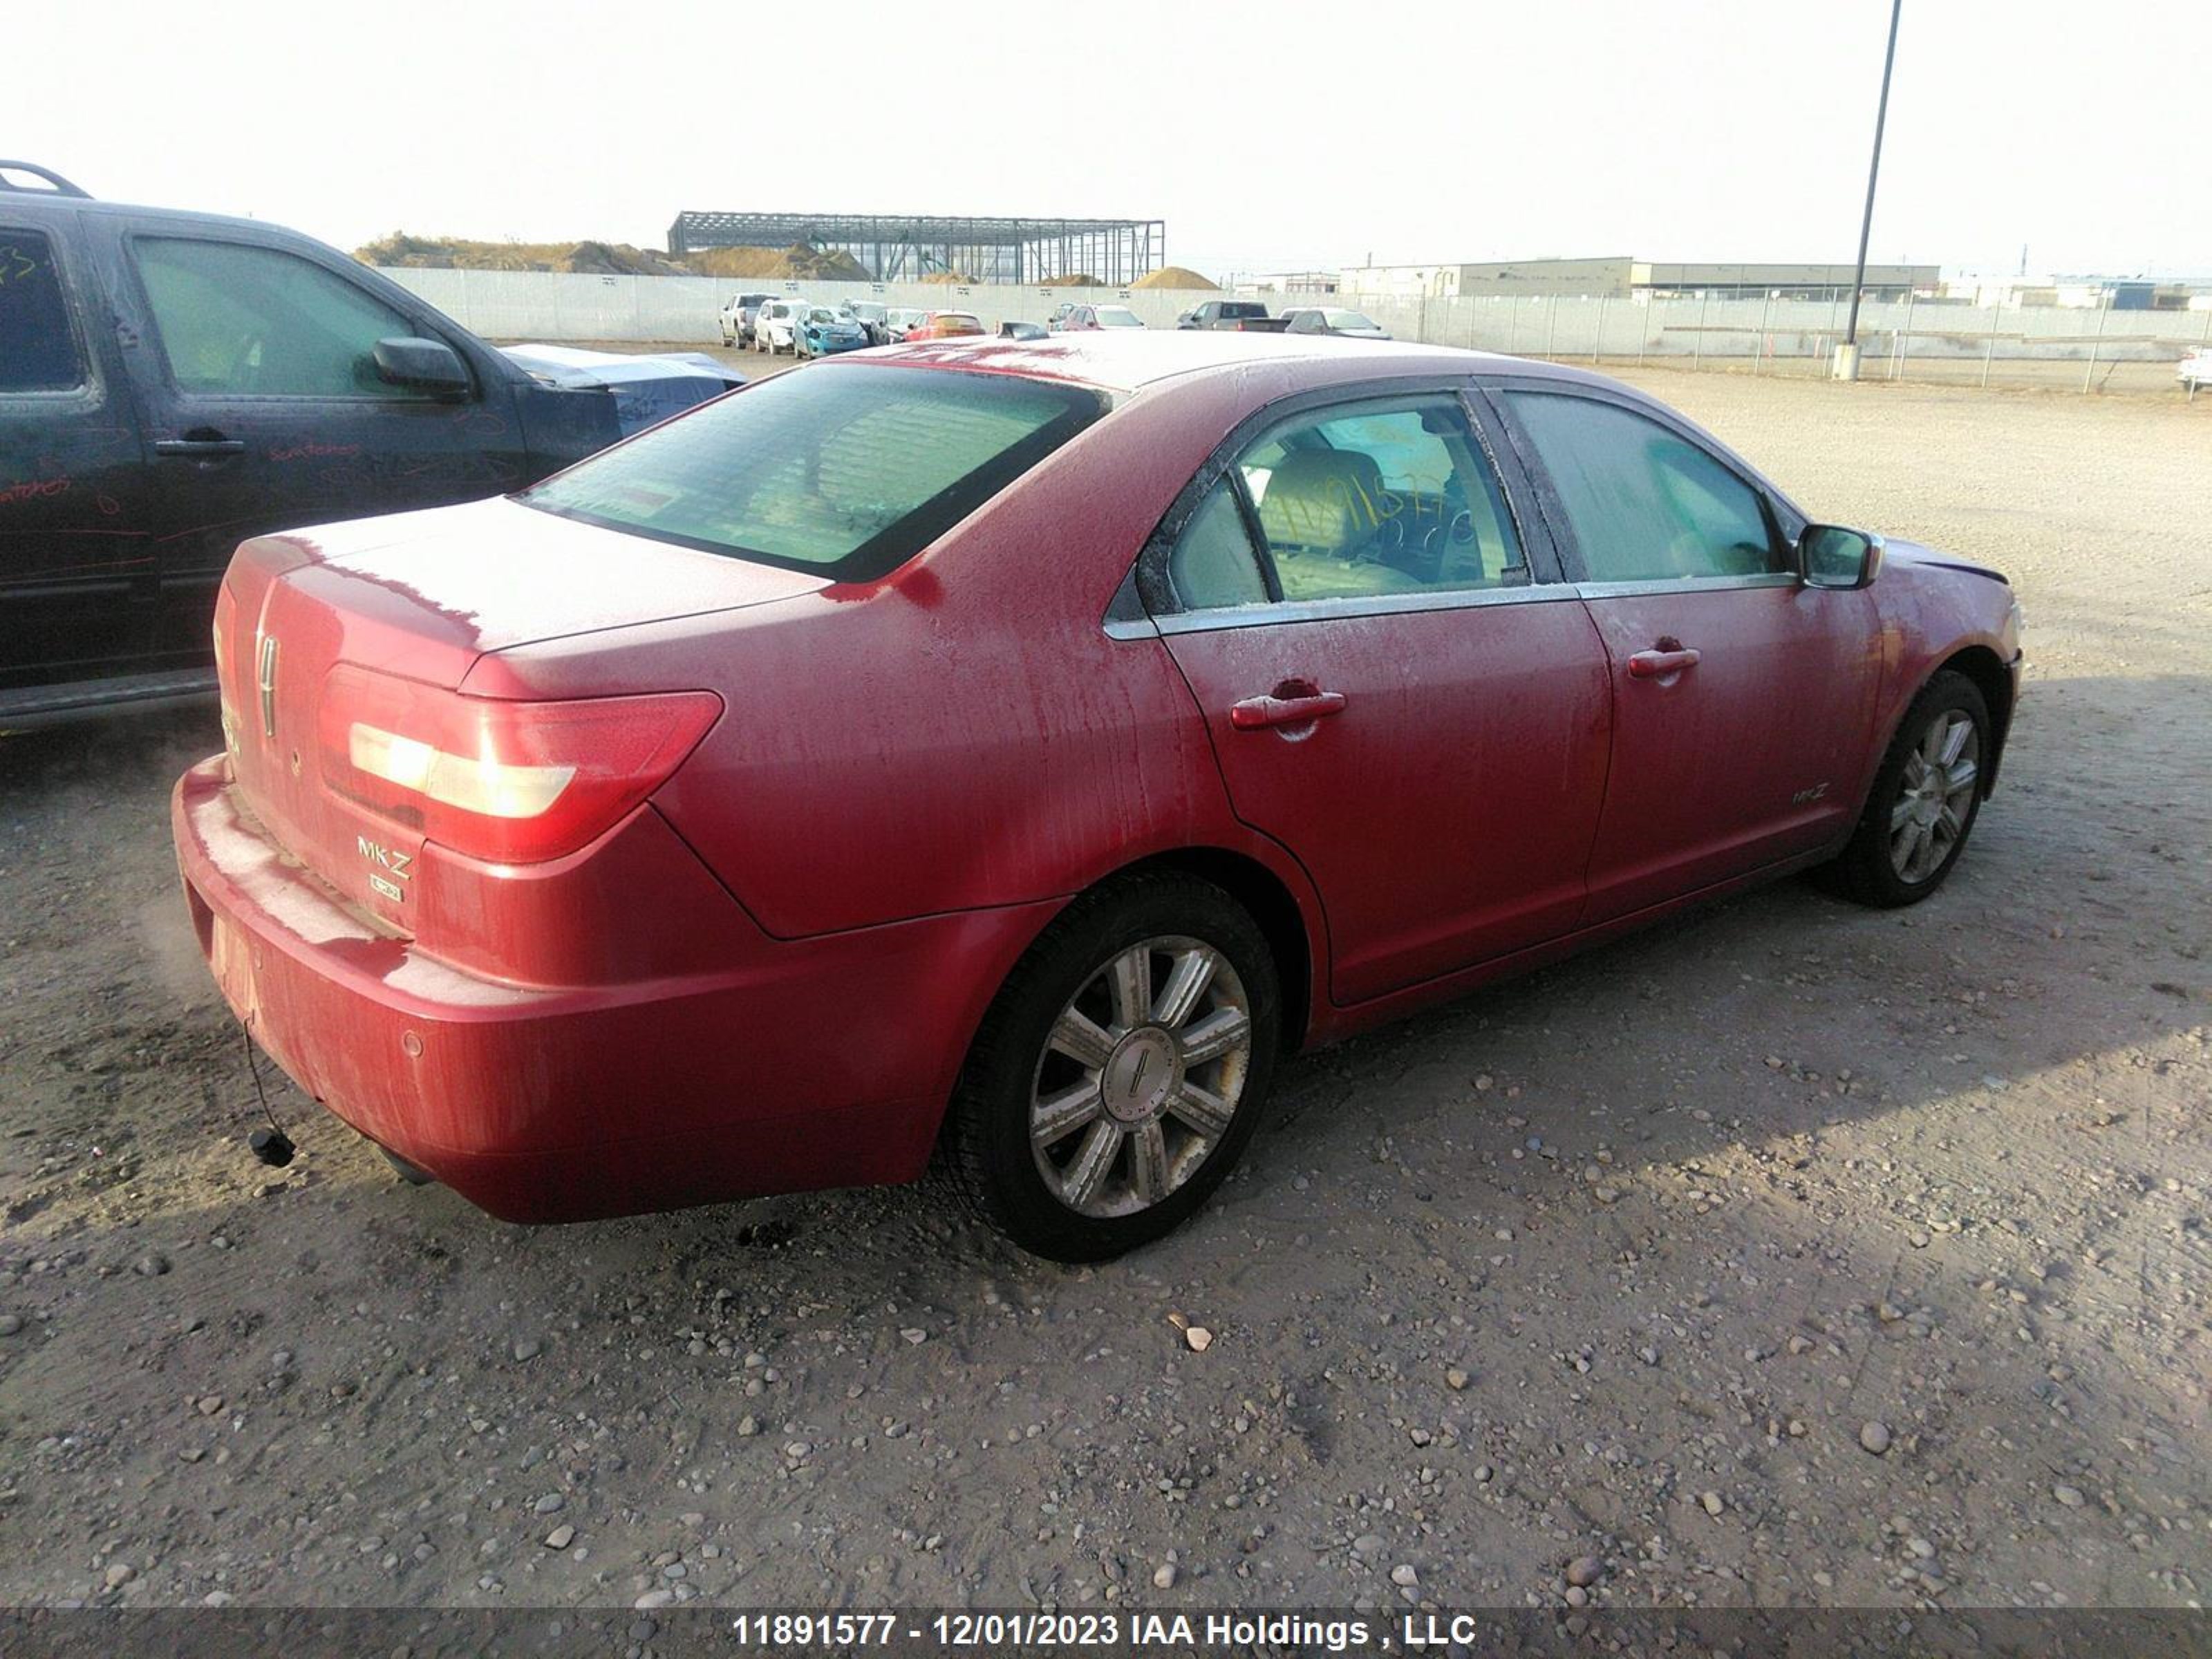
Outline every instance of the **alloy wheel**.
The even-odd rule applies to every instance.
[[[1963,837],[1973,814],[1978,782],[1979,735],[1973,719],[1955,708],[1938,713],[1905,758],[1889,827],[1891,862],[1899,879],[1911,884],[1924,882],[1939,871]]]
[[[1167,936],[1147,939],[1121,951],[1094,970],[1054,1020],[1034,1073],[1029,1123],[1032,1156],[1048,1190],[1069,1210],[1093,1218],[1133,1215],[1162,1202],[1192,1177],[1226,1133],[1243,1097],[1252,1057],[1251,1007],[1245,988],[1224,953],[1195,938]]]

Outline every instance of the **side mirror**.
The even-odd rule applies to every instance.
[[[1799,572],[1808,586],[1853,591],[1869,586],[1881,568],[1885,544],[1881,536],[1838,526],[1808,525],[1797,540]]]
[[[399,337],[378,340],[373,350],[374,362],[379,378],[386,383],[447,398],[467,398],[472,388],[471,378],[459,355],[445,342],[422,337]]]

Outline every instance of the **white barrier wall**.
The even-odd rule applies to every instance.
[[[1233,296],[1215,291],[1028,288],[927,283],[823,283],[392,268],[384,273],[483,336],[507,339],[718,343],[720,307],[738,291],[790,293],[827,302],[870,301],[892,307],[969,309],[994,331],[1005,320],[1044,321],[1060,301],[1125,303],[1152,327],[1172,327],[1179,313],[1206,300]],[[1360,301],[1356,303],[1398,338],[1527,356],[1565,358],[1825,358],[1844,329],[1849,301],[1681,297],[1663,300],[1519,295]],[[1923,300],[1863,304],[1858,329],[1868,363],[1887,358],[2172,361],[2191,346],[2212,343],[2212,313],[1979,307]],[[1275,312],[1310,302],[1297,296],[1246,293]]]
[[[559,273],[395,268],[381,273],[415,292],[477,333],[496,339],[586,340],[719,343],[720,309],[739,292],[770,292],[825,301],[866,301],[896,307],[972,310],[994,331],[1005,320],[1045,321],[1061,301],[1126,304],[1151,326],[1172,327],[1179,313],[1206,300],[1232,296],[1214,291],[1025,288],[911,283],[839,283],[679,276],[605,276]]]

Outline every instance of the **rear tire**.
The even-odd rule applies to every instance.
[[[1236,1164],[1263,1114],[1281,1029],[1279,974],[1262,933],[1242,905],[1210,882],[1161,872],[1130,876],[1077,899],[1047,927],[1009,975],[982,1023],[956,1087],[939,1152],[953,1187],[976,1216],[1029,1252],[1070,1264],[1109,1259],[1167,1234],[1201,1206]]]
[[[1990,719],[1985,701],[1972,680],[1948,670],[1934,676],[1908,709],[1878,773],[1862,817],[1843,854],[1814,873],[1829,890],[1874,908],[1897,908],[1921,902],[1939,889],[1963,852],[1978,812],[1985,770],[1991,753]]]

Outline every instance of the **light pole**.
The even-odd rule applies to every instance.
[[[1860,350],[1856,333],[1887,110],[1902,0],[1893,0],[1892,12],[1853,289],[1844,341],[1835,349],[1832,377],[1840,380],[1855,380],[1858,375]]]

